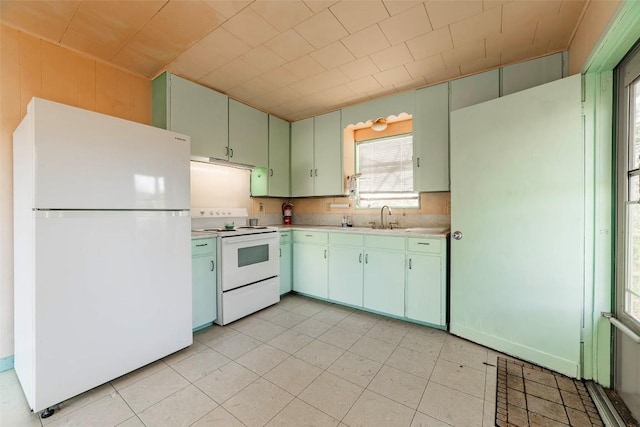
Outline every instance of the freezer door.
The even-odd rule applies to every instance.
[[[33,142],[35,146],[33,164],[19,167],[35,167],[35,209],[190,209],[190,137],[157,128],[45,100],[33,98],[27,113],[33,116],[34,123]]]
[[[190,217],[183,213],[147,212],[100,212],[94,213],[72,212],[49,212],[36,216],[35,287],[35,365],[33,410],[40,410],[104,383],[192,344],[192,318],[190,232]]]

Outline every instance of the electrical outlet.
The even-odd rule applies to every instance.
[[[259,212],[264,212],[264,206],[262,202],[260,203],[259,204]]]

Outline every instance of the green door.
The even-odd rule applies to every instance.
[[[451,119],[451,332],[468,339],[574,377],[580,376],[580,343],[584,274],[584,157],[581,122],[581,76],[577,75],[452,112]]]
[[[314,196],[314,181],[313,177],[314,159],[313,151],[314,143],[314,137],[313,133],[314,127],[314,117],[294,122],[291,125],[291,195],[295,197],[302,196]]]

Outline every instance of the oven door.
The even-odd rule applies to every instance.
[[[223,292],[279,275],[279,233],[267,233],[253,234],[221,238],[221,269],[221,287]]]

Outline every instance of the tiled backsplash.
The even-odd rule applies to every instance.
[[[351,215],[354,227],[368,227],[370,222],[380,223],[380,209],[354,209],[352,201],[345,197],[318,197],[316,198],[295,198],[291,199],[294,206],[292,220],[294,225],[331,225],[340,226],[343,215]],[[450,227],[450,193],[444,192],[442,193],[420,193],[420,209],[406,209],[392,208],[392,216],[385,214],[385,223],[394,222],[400,227]],[[260,219],[258,224],[282,224],[282,219],[281,205],[288,199],[258,198],[253,198],[252,211],[252,216]],[[332,208],[331,204],[349,204],[350,208]]]

